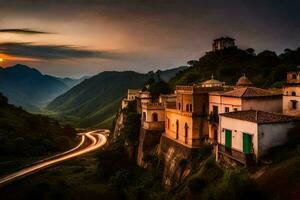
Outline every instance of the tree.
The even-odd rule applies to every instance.
[[[251,55],[255,55],[255,50],[253,48],[249,48],[245,50],[247,51],[246,52]]]

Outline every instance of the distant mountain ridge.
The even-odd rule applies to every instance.
[[[73,121],[73,124],[79,127],[109,127],[118,109],[122,97],[126,96],[128,88],[136,89],[141,88],[148,79],[153,78],[157,80],[160,78],[168,82],[173,75],[184,69],[183,67],[164,71],[151,72],[144,74],[131,71],[118,72],[116,71],[108,71],[100,73],[80,83],[64,94],[58,97],[47,106],[48,110],[55,113],[55,115],[68,121]]]
[[[65,79],[43,74],[37,70],[29,67],[25,65],[18,64],[11,67],[4,68],[0,68],[0,90],[4,95],[8,97],[9,103],[13,104],[17,106],[22,106],[25,110],[33,112],[39,111],[40,107],[45,105],[59,95],[62,94],[81,81],[82,80]]]

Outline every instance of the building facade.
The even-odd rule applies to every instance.
[[[208,137],[208,124],[207,117],[209,105],[208,104],[208,93],[211,91],[218,91],[224,89],[221,87],[203,87],[200,85],[196,85],[192,86],[176,86],[176,104],[173,104],[173,106],[166,107],[166,113],[165,132],[162,137],[167,137],[177,142],[190,148],[199,147]]]
[[[289,115],[300,116],[300,72],[290,72],[288,73],[287,74],[287,84],[284,86],[283,91],[283,113]]]
[[[246,165],[253,161],[257,162],[262,157],[266,155],[271,148],[285,144],[288,140],[288,132],[298,124],[299,124],[299,118],[267,112],[251,110],[244,111],[239,111],[220,114],[220,119],[218,141],[216,155],[216,159],[219,160],[226,158],[237,162]]]
[[[209,138],[212,142],[216,142],[217,138],[219,123],[219,119],[218,114],[224,113],[245,110],[250,110],[248,109],[270,112],[275,112],[282,113],[282,94],[259,88],[253,87],[242,87],[229,91],[213,92],[209,94]]]

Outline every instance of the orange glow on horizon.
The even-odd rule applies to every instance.
[[[0,62],[17,62],[30,61],[32,62],[37,61],[41,61],[38,59],[23,57],[14,56],[6,54],[1,54],[0,52]]]

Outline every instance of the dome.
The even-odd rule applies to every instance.
[[[220,87],[224,85],[224,83],[218,80],[214,79],[214,77],[212,74],[211,79],[201,83],[203,85],[201,86],[208,87]]]
[[[236,86],[249,86],[253,85],[251,81],[245,76],[245,73],[243,76],[239,78],[238,83],[237,81]]]

